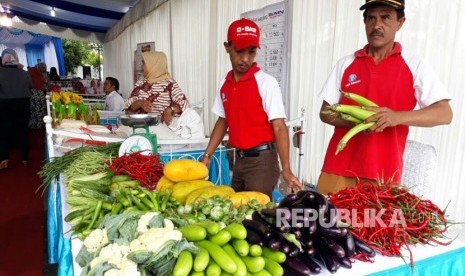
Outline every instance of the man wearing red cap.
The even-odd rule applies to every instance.
[[[236,148],[236,161],[233,168],[232,187],[237,191],[257,191],[262,192],[270,196],[279,179],[279,171],[278,154],[281,163],[284,180],[290,191],[302,189],[302,185],[292,172],[290,168],[289,155],[289,140],[287,127],[284,121],[286,117],[280,88],[276,79],[262,71],[254,61],[259,47],[260,32],[259,28],[253,21],[246,19],[239,19],[230,24],[228,31],[228,41],[223,44],[230,58],[232,69],[223,80],[213,106],[212,110],[218,117],[203,159],[204,163],[208,165],[212,154],[220,143],[229,128],[229,144]]]
[[[449,104],[450,97],[444,86],[432,69],[425,61],[416,56],[409,56],[403,53],[400,43],[395,42],[395,33],[401,29],[405,21],[405,0],[366,0],[365,4],[359,9],[364,10],[363,16],[368,44],[362,49],[339,60],[319,95],[323,100],[320,115],[322,121],[334,126],[334,133],[329,143],[321,174],[318,181],[317,190],[322,193],[334,193],[346,187],[355,186],[358,178],[365,180],[387,180],[392,177],[394,183],[401,183],[403,163],[402,159],[410,126],[429,127],[450,123],[452,119],[452,111]],[[335,155],[338,142],[355,124],[324,112],[330,105],[338,103],[355,105],[356,103],[341,96],[340,91],[353,92],[367,98],[376,103],[379,107],[365,107],[377,113],[364,122],[376,122],[367,132],[355,135],[341,152]],[[420,109],[413,110],[418,103]]]

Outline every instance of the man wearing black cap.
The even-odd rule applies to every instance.
[[[405,21],[405,0],[368,0],[359,9],[363,11],[363,17],[368,44],[362,49],[339,60],[320,93],[323,102],[320,114],[321,121],[334,126],[334,133],[329,143],[321,174],[318,181],[317,190],[322,193],[336,192],[346,187],[355,185],[358,178],[362,180],[386,180],[390,178],[396,183],[401,183],[403,163],[402,159],[410,126],[429,127],[450,123],[452,119],[452,111],[449,104],[450,97],[444,86],[432,69],[425,61],[415,56],[408,56],[402,52],[402,45],[395,41],[395,33],[401,29]],[[337,144],[354,124],[327,113],[328,106],[336,103],[356,105],[356,103],[342,96],[339,91],[352,92],[365,97],[378,104],[379,107],[366,107],[366,109],[377,112],[364,122],[376,122],[366,133],[355,135],[347,144],[345,148],[336,155]],[[413,110],[417,104],[421,108]]]
[[[266,194],[271,197],[279,178],[279,170],[278,155],[282,168],[284,181],[290,190],[302,190],[302,185],[291,171],[289,159],[289,140],[288,131],[284,121],[286,117],[280,88],[276,79],[262,71],[254,61],[259,47],[260,30],[256,23],[247,19],[240,19],[231,23],[228,29],[227,41],[223,43],[231,61],[232,69],[223,80],[213,106],[212,110],[218,117],[203,159],[204,163],[209,165],[211,156],[229,128],[229,144],[236,148],[237,157],[233,168],[232,187],[237,191],[258,191]]]

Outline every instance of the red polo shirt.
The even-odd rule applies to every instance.
[[[329,144],[322,171],[338,175],[386,180],[393,176],[395,181],[400,182],[402,173],[403,163],[402,159],[408,132],[408,126],[401,125],[387,128],[382,133],[360,133],[351,138],[344,149],[335,156],[337,144],[350,128],[336,127]],[[340,82],[340,86],[343,91],[357,93],[375,102],[380,106],[389,108],[395,111],[402,111],[413,110],[416,104],[413,74],[401,54],[401,45],[397,43],[388,57],[376,64],[371,56],[367,55],[367,47],[356,52],[352,63],[344,70]],[[357,104],[352,101],[342,97],[339,103],[346,104]]]
[[[255,63],[244,76],[237,82],[234,81],[232,70],[228,73],[221,87],[213,108],[213,112],[219,116],[225,118],[229,128],[229,143],[233,146],[240,149],[248,149],[259,145],[265,143],[273,142],[275,138],[274,132],[270,121],[277,118],[285,118],[284,107],[281,92],[276,79],[260,70],[260,69]]]

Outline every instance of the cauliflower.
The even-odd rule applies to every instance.
[[[89,253],[93,253],[94,252],[99,248],[108,244],[109,242],[107,234],[107,229],[95,229],[87,236],[83,242],[84,245]]]
[[[147,212],[140,217],[138,221],[137,231],[140,235],[141,234],[145,232],[149,229],[149,223],[152,218],[157,215],[159,214],[155,212]]]
[[[126,258],[130,251],[129,246],[125,245],[119,245],[114,243],[106,246],[102,248],[102,249],[99,253],[98,257],[93,259],[91,262],[91,268],[98,264],[106,261],[107,262],[114,265],[119,269],[125,267],[129,267],[133,264],[137,269],[137,265],[130,260]]]
[[[164,219],[164,228],[167,229],[174,230],[174,225],[172,221],[168,219]]]
[[[141,275],[139,271],[138,272],[137,264],[130,260],[126,258],[123,258],[121,263],[119,269],[111,269],[105,272],[103,276],[137,276]]]
[[[157,252],[158,250],[166,241],[171,240],[180,241],[182,238],[182,232],[168,228],[151,228],[145,232],[136,239],[131,242],[129,247],[131,251],[140,250],[147,250],[153,252]]]

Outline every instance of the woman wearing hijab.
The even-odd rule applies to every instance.
[[[17,54],[13,49],[7,48],[1,54],[2,67],[0,67],[0,124],[2,127],[2,131],[0,131],[0,170],[6,169],[8,165],[10,146],[13,139],[17,140],[20,146],[21,158],[23,165],[27,165],[29,150],[28,126],[30,111],[30,102],[32,83],[30,76],[26,71],[22,70],[18,60]]]
[[[144,78],[136,82],[135,87],[131,93],[130,97],[125,102],[125,109],[127,113],[153,113],[162,115],[162,120],[168,125],[171,123],[173,116],[179,116],[189,105],[188,100],[176,81],[172,79],[168,71],[166,55],[162,52],[142,52],[142,74]]]
[[[44,127],[44,123],[43,119],[47,112],[46,106],[46,102],[45,93],[46,83],[43,77],[41,72],[35,67],[31,67],[27,70],[32,81],[31,98],[30,114],[29,125],[30,128],[37,129]]]

